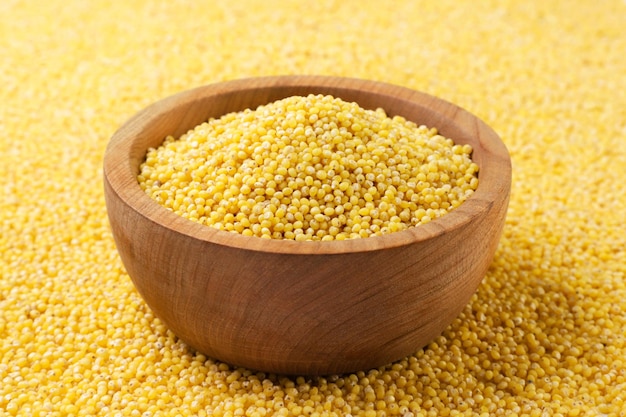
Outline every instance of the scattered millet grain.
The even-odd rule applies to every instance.
[[[626,70],[623,0],[537,0],[517,1],[399,0],[384,8],[379,1],[309,1],[303,14],[303,1],[172,1],[48,0],[44,1],[0,1],[0,313],[0,416],[64,417],[69,416],[143,417],[212,416],[377,416],[434,417],[438,416],[621,417],[626,409],[626,182]],[[132,114],[154,100],[197,85],[227,79],[284,73],[341,75],[383,80],[443,96],[486,119],[504,138],[513,160],[513,186],[504,234],[493,264],[474,297],[455,321],[433,343],[386,367],[324,378],[284,377],[231,367],[197,353],[179,341],[145,305],[122,266],[108,226],[101,184],[102,155],[112,133]]]
[[[341,240],[379,235],[426,223],[459,206],[478,186],[478,167],[470,158],[472,146],[455,144],[437,133],[436,129],[417,125],[399,116],[388,117],[382,109],[373,111],[328,95],[290,96],[252,110],[228,114],[201,124],[177,139],[169,135],[160,147],[149,149],[138,176],[141,187],[155,200],[183,217],[223,230],[264,238],[303,240]]]

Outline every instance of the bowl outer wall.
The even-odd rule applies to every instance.
[[[428,95],[397,86],[361,80],[298,76],[253,79],[254,92],[240,94],[248,79],[197,88],[157,102],[132,118],[112,137],[104,160],[106,204],[113,233],[123,262],[136,287],[154,312],[184,341],[212,357],[249,368],[288,374],[322,374],[347,372],[381,365],[410,354],[434,338],[459,314],[477,288],[494,255],[504,222],[510,187],[511,168],[507,150],[492,129],[461,108]],[[462,206],[431,223],[380,237],[338,242],[269,241],[220,231],[191,222],[159,206],[141,190],[135,177],[148,147],[160,144],[166,131],[176,137],[211,117],[266,103],[294,94],[324,93],[358,102],[362,107],[384,107],[388,114],[399,114],[418,123],[437,127],[443,135],[474,146],[474,159],[481,168],[479,189]],[[170,105],[178,107],[181,117],[170,117]]]

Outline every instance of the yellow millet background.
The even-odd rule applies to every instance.
[[[626,35],[626,2],[622,0],[432,1],[156,1],[3,0],[0,4],[0,387],[0,416],[79,416],[297,415],[432,416],[441,415],[626,416]],[[235,368],[194,352],[164,327],[140,298],[120,261],[108,226],[102,188],[102,156],[110,136],[128,117],[155,100],[203,84],[250,76],[298,73],[349,76],[389,82],[421,90],[456,103],[481,117],[503,137],[513,159],[513,185],[509,212],[500,247],[484,281],[461,315],[432,343],[408,357],[381,368],[345,375],[313,378],[270,375]]]

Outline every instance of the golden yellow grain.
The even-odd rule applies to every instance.
[[[382,109],[372,111],[331,96],[310,95],[305,97],[293,96],[249,110],[228,114],[197,126],[179,138],[168,136],[160,147],[149,149],[138,176],[138,182],[148,195],[167,208],[188,219],[219,229],[263,238],[303,240],[331,240],[382,235],[426,223],[459,206],[476,190],[478,166],[470,159],[471,145],[454,145],[452,140],[437,134],[436,129],[417,125],[399,116],[388,117]]]
[[[294,416],[508,416],[623,416],[626,405],[626,239],[624,231],[626,144],[626,70],[623,18],[626,4],[620,0],[540,1],[396,1],[391,8],[372,2],[322,0],[308,3],[305,14],[297,1],[183,2],[50,0],[43,2],[0,1],[0,163],[0,416]],[[408,357],[384,367],[345,375],[314,378],[270,375],[229,366],[192,351],[165,328],[141,300],[121,264],[108,228],[101,186],[101,158],[110,134],[126,119],[153,100],[202,84],[239,77],[287,73],[345,75],[387,81],[426,91],[458,103],[484,118],[505,140],[513,158],[514,174],[509,214],[499,251],[476,295],[440,337]],[[281,191],[290,195],[303,184],[298,183]],[[299,215],[276,209],[275,216]]]

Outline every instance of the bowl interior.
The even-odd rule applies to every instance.
[[[139,113],[114,134],[109,145],[105,159],[105,174],[121,198],[155,221],[199,239],[207,239],[221,244],[272,252],[299,253],[338,253],[373,250],[394,247],[449,231],[469,221],[475,213],[485,210],[510,189],[510,159],[505,146],[495,132],[479,119],[456,105],[426,94],[402,87],[366,80],[313,76],[284,76],[237,80],[200,87],[159,101]],[[437,128],[439,133],[459,144],[470,144],[473,148],[472,158],[479,166],[479,186],[475,193],[458,208],[427,224],[394,233],[363,239],[306,243],[284,240],[264,240],[221,231],[192,222],[173,213],[154,202],[140,189],[136,178],[148,148],[159,146],[168,134],[177,137],[211,118],[217,118],[227,113],[251,109],[292,95],[329,94],[347,101],[353,101],[368,109],[383,108],[389,116],[399,115],[418,124]]]

